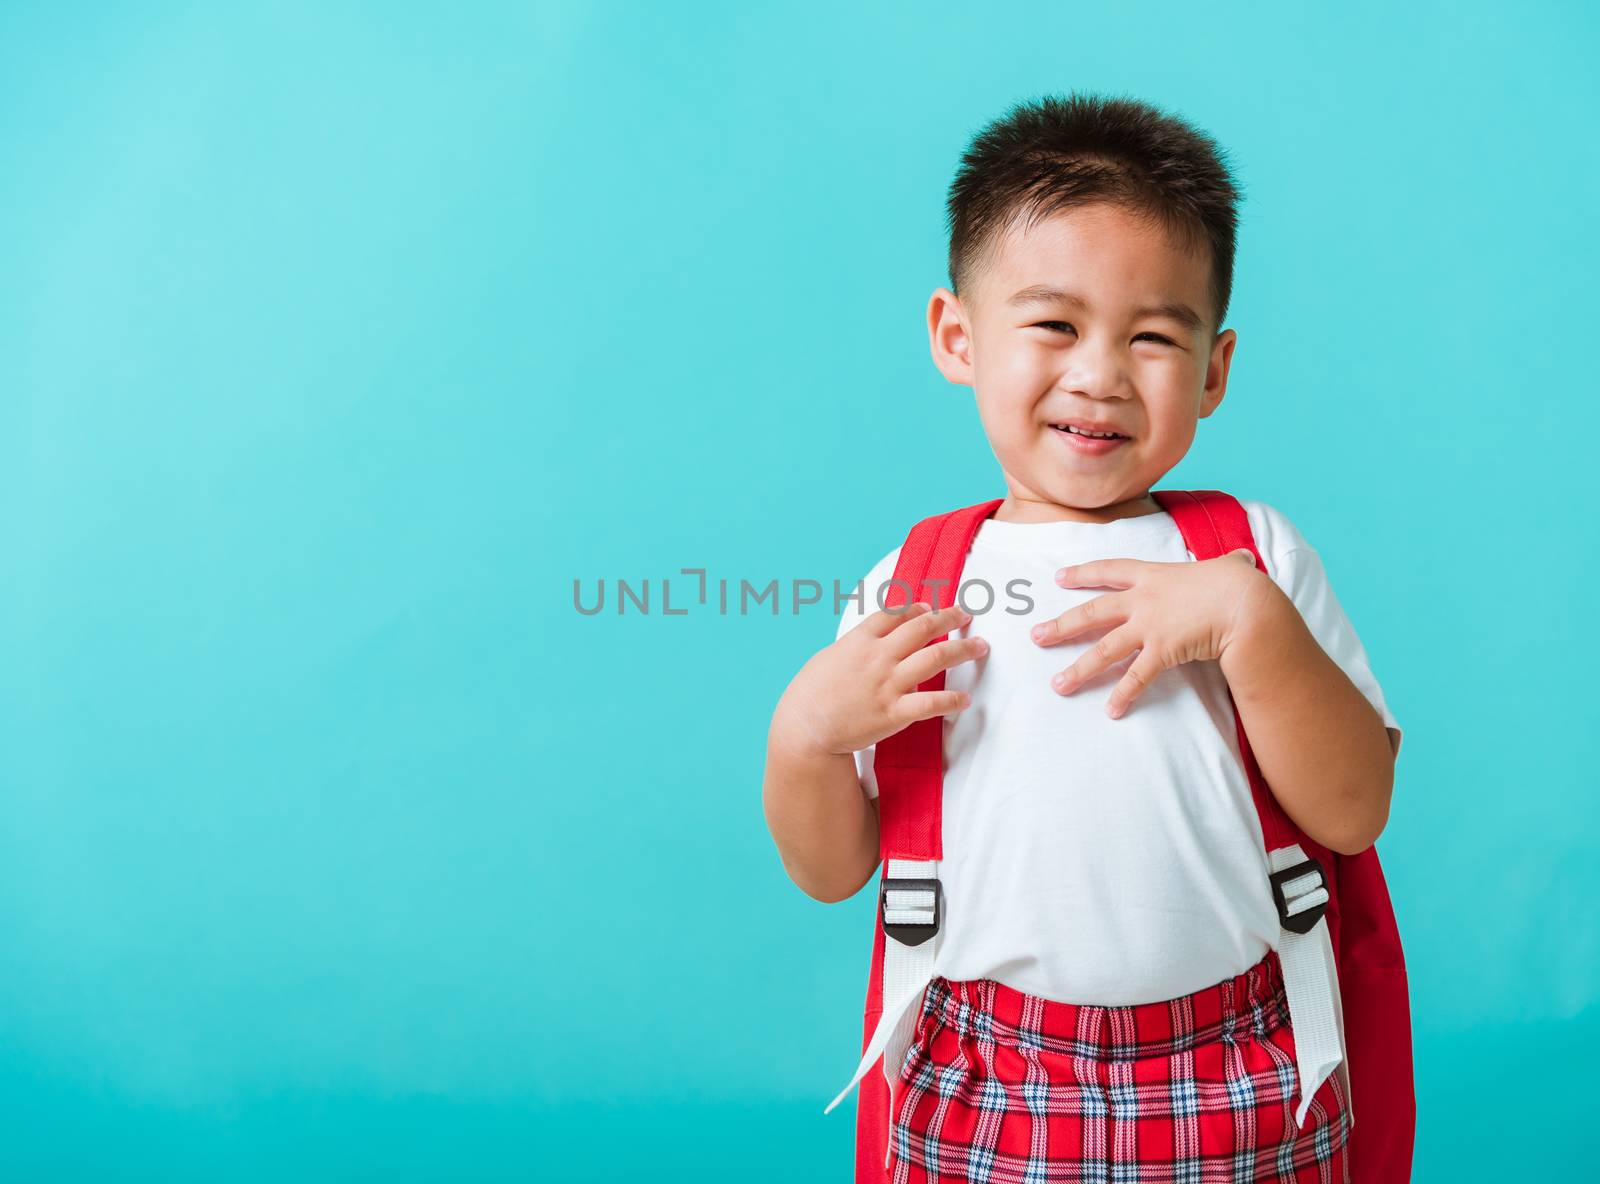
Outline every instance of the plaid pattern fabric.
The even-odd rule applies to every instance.
[[[1292,1118],[1299,1091],[1292,1030],[1277,954],[1272,953],[1236,978],[1168,1002],[1118,1007],[1072,1005],[1027,994],[991,980],[951,981],[938,976],[929,986],[891,1101],[889,1182],[903,1184],[961,1181],[1002,1184],[1225,1184],[1265,1180],[1285,1184],[1345,1184],[1347,1123],[1340,1072],[1322,1084],[1299,1131]]]

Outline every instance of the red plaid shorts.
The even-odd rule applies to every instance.
[[[1230,1184],[1237,1181],[1345,1183],[1348,1125],[1340,1072],[1322,1083],[1300,1130],[1293,1123],[1300,1085],[1279,958],[1271,951],[1260,963],[1232,979],[1167,1002],[1127,1006],[1087,1006],[1047,1000],[990,980],[952,981],[937,976],[929,985],[891,1102],[889,1180],[894,1184],[983,1181],[992,1184]]]

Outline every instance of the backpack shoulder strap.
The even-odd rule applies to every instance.
[[[882,859],[942,860],[942,717],[917,721],[877,744],[873,770],[879,786],[880,855]],[[924,519],[913,527],[898,556],[894,576],[884,596],[885,608],[902,608],[919,600],[939,609],[954,604],[966,555],[979,525],[998,510],[1004,499],[996,499]],[[918,687],[923,691],[942,690],[946,679],[942,670]]]
[[[913,723],[877,743],[873,766],[879,786],[878,805],[882,865],[872,964],[865,1007],[863,1053],[851,1080],[824,1110],[831,1111],[861,1082],[857,1129],[857,1182],[880,1180],[888,1160],[889,1080],[898,1072],[912,1036],[921,993],[931,977],[942,908],[936,861],[942,860],[943,719],[938,717]],[[1001,498],[926,519],[915,526],[900,551],[893,580],[883,598],[884,608],[899,608],[921,599],[939,609],[955,604],[966,553],[981,522],[1000,508]],[[941,672],[919,685],[921,690],[942,690],[945,675]],[[875,1062],[883,1072],[870,1073]]]
[[[1259,571],[1268,570],[1256,545],[1245,508],[1231,495],[1215,490],[1181,491],[1152,491],[1153,498],[1175,519],[1188,550],[1200,561],[1213,558],[1241,548],[1249,550]],[[1254,758],[1239,714],[1234,704],[1238,744],[1268,851],[1310,842],[1271,793]]]
[[[1353,1123],[1354,1105],[1350,1093],[1339,982],[1327,913],[1333,904],[1330,853],[1307,838],[1270,792],[1254,757],[1230,689],[1229,701],[1234,710],[1239,748],[1263,834],[1271,887],[1283,929],[1277,944],[1296,1041],[1296,1065],[1302,1085],[1295,1123],[1302,1124],[1321,1081],[1336,1071],[1344,1074],[1346,1104]],[[1267,571],[1255,544],[1245,510],[1236,499],[1218,490],[1154,492],[1155,499],[1177,521],[1186,546],[1201,561],[1242,548],[1249,549],[1259,570]]]
[[[1154,490],[1151,495],[1173,519],[1196,560],[1216,557],[1241,548],[1249,550],[1259,572],[1267,570],[1250,529],[1250,517],[1235,497],[1220,490]],[[1226,700],[1234,707],[1234,724],[1238,731],[1238,754],[1242,757],[1267,849],[1272,852],[1283,846],[1315,846],[1278,803],[1261,774],[1232,694],[1230,690]]]

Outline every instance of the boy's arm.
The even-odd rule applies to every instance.
[[[1320,645],[1291,599],[1265,575],[1252,582],[1254,595],[1242,603],[1235,631],[1219,660],[1262,775],[1287,813],[1312,839],[1340,853],[1353,855],[1371,846],[1386,825],[1392,791],[1396,745],[1379,712]]]
[[[825,902],[837,902],[853,896],[872,877],[878,863],[879,845],[877,802],[863,792],[853,755],[824,752],[803,739],[785,734],[785,717],[780,707],[769,729],[763,792],[764,813],[788,876],[808,895]]]
[[[928,643],[970,623],[972,616],[957,606],[938,611],[920,602],[904,609],[874,613],[809,660],[784,691],[769,727],[763,794],[765,817],[787,872],[803,892],[830,903],[852,897],[871,877],[879,859],[878,804],[866,794],[859,779],[854,755],[917,720],[945,716],[969,705],[965,692],[919,690],[935,674],[987,653],[987,642],[975,637]]]

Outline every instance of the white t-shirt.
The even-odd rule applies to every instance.
[[[944,720],[943,859],[939,866],[945,911],[933,972],[954,979],[988,978],[1049,999],[1090,1004],[1131,1004],[1166,1000],[1219,982],[1247,969],[1277,945],[1280,934],[1257,817],[1242,766],[1226,683],[1218,662],[1189,663],[1163,672],[1119,720],[1105,715],[1105,701],[1132,659],[1122,661],[1066,696],[1054,692],[1049,679],[1092,645],[1099,633],[1043,648],[1028,636],[1032,626],[1111,589],[1062,589],[1053,580],[1060,567],[1114,556],[1172,563],[1193,560],[1172,517],[1164,512],[1106,523],[981,523],[962,573],[962,604],[976,615],[959,636],[982,635],[992,647],[985,658],[949,669],[946,686],[971,693],[971,706]],[[1395,732],[1399,732],[1355,632],[1330,587],[1320,558],[1286,517],[1268,504],[1241,500],[1268,573],[1298,607],[1311,632]],[[867,574],[861,606],[847,605],[840,618],[840,637],[881,605],[879,590],[893,575],[898,547]],[[876,797],[873,746],[855,754],[863,789]]]

